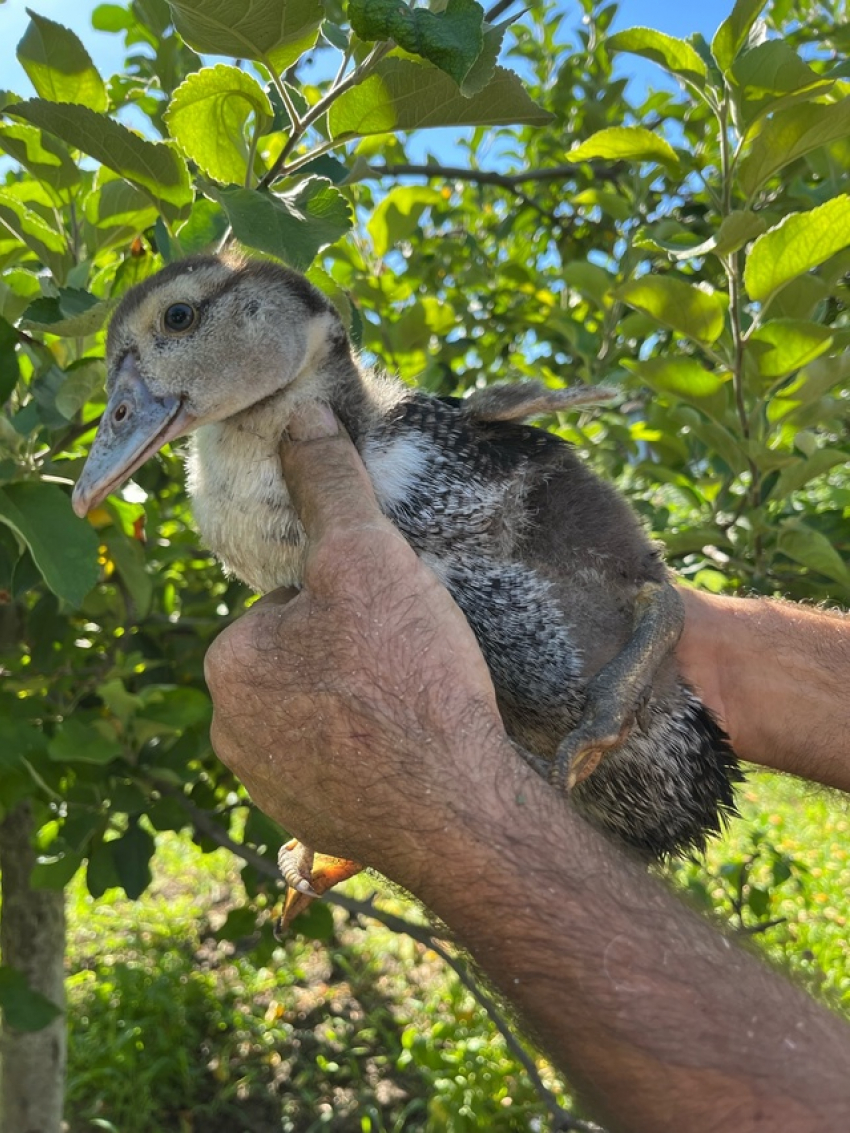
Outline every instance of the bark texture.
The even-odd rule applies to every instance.
[[[64,983],[65,920],[64,893],[30,889],[29,876],[36,857],[31,845],[32,820],[28,804],[20,803],[0,822],[0,871],[2,875],[2,918],[0,922],[0,947],[3,963],[23,973],[31,986],[62,1009],[64,1013],[42,1030],[26,1033],[4,1024],[0,1038],[0,1132],[5,1133],[61,1133],[67,1046]]]

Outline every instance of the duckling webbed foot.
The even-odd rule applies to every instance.
[[[634,633],[624,648],[593,677],[586,689],[586,703],[579,724],[562,742],[548,773],[550,784],[567,793],[593,773],[606,754],[626,741],[636,721],[645,731],[649,723],[649,705],[653,681],[661,665],[667,660],[680,637],[684,620],[684,607],[680,597],[670,582],[646,582],[636,597]]]
[[[363,867],[354,861],[333,856],[315,853],[311,848],[295,839],[291,839],[278,852],[278,867],[288,887],[283,910],[275,928],[276,935],[280,936],[290,927],[295,918],[308,908],[310,904],[334,886],[361,871]]]

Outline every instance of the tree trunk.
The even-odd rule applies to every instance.
[[[29,805],[19,803],[0,824],[0,870],[2,874],[2,919],[0,923],[0,948],[4,964],[23,972],[31,986],[62,1009],[64,1013],[40,1031],[22,1032],[4,1024],[0,1038],[0,1129],[3,1133],[61,1133],[67,1045],[64,986],[65,918],[64,893],[29,889],[29,876],[36,857],[31,842],[33,830]]]

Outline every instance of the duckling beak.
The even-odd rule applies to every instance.
[[[83,517],[126,481],[142,464],[168,442],[190,431],[196,420],[176,394],[158,398],[151,394],[139,372],[137,358],[129,353],[122,362],[88,457],[72,494],[72,506],[78,516]]]

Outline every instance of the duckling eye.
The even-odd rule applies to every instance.
[[[164,313],[163,320],[164,327],[168,330],[176,333],[185,332],[194,325],[196,318],[196,311],[189,303],[175,303],[168,307]]]

